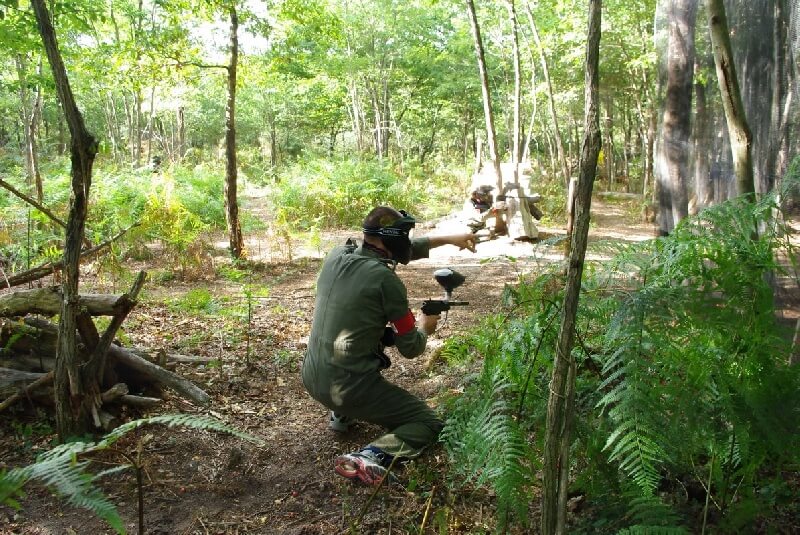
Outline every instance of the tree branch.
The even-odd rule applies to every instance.
[[[0,279],[0,289],[13,287],[40,279],[58,270],[63,269],[64,263],[63,259],[57,262],[50,262],[36,267],[29,270]],[[141,224],[137,222],[106,241],[90,249],[85,250],[81,252],[80,258],[84,259],[98,252],[120,238],[131,229]]]
[[[41,204],[41,203],[19,191],[7,182],[0,178],[0,186],[6,189],[16,196],[34,207],[60,226],[66,229],[66,223],[55,215],[48,209]]]

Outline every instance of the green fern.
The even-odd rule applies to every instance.
[[[453,412],[447,422],[441,437],[450,456],[455,476],[462,478],[462,484],[471,484],[478,487],[489,485],[496,494],[500,525],[506,525],[510,516],[521,522],[525,522],[531,494],[531,485],[533,478],[532,454],[527,440],[514,419],[504,394],[510,385],[502,380],[502,374],[496,373],[482,395],[470,395],[470,403],[457,403],[462,409]]]
[[[681,527],[658,526],[642,525],[635,525],[618,531],[618,535],[685,535],[690,532]]]
[[[260,444],[259,439],[243,433],[215,419],[205,416],[182,414],[168,414],[127,422],[106,435],[99,442],[73,442],[62,444],[44,453],[31,465],[0,473],[0,503],[14,507],[18,507],[17,497],[23,496],[22,489],[26,483],[32,480],[40,481],[71,505],[87,509],[105,521],[120,534],[125,532],[124,525],[115,507],[95,485],[100,478],[129,467],[124,465],[95,474],[89,471],[90,461],[80,461],[79,457],[105,450],[131,431],[146,425],[165,425],[169,427],[187,427],[193,429],[230,434]]]
[[[608,294],[618,308],[605,329],[603,380],[598,386],[603,395],[598,405],[614,425],[605,445],[610,459],[639,487],[642,497],[649,499],[669,468],[680,473],[699,461],[703,470],[709,451],[728,452],[715,467],[712,462],[713,490],[719,493],[719,507],[727,506],[735,484],[752,482],[758,467],[771,455],[782,456],[796,420],[795,411],[779,409],[781,405],[797,407],[797,395],[791,392],[797,373],[782,366],[776,355],[785,355],[788,349],[775,323],[769,274],[781,269],[775,259],[781,231],[772,220],[764,220],[775,207],[774,198],[768,197],[756,204],[736,200],[705,210],[699,217],[683,221],[671,236],[623,250],[610,265],[612,273],[605,278],[626,289]]]

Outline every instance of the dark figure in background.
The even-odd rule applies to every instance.
[[[470,201],[473,207],[481,214],[489,210],[492,206],[494,200],[491,192],[495,187],[488,185],[481,185],[474,189],[471,194]]]
[[[325,260],[318,278],[314,316],[301,378],[312,397],[331,410],[329,425],[333,430],[343,432],[353,420],[365,421],[385,427],[389,431],[358,451],[341,455],[335,459],[334,468],[339,475],[371,485],[380,484],[393,458],[407,459],[416,457],[437,438],[444,424],[426,403],[404,389],[385,380],[380,372],[392,364],[384,351],[386,346],[394,345],[403,357],[413,358],[423,354],[429,335],[435,332],[439,316],[420,315],[419,325],[409,306],[406,288],[395,272],[396,265],[427,256],[431,248],[449,244],[475,252],[475,235],[468,233],[457,235],[411,239],[409,235],[415,225],[415,219],[403,211],[381,206],[372,210],[363,221],[363,244],[359,247],[352,241],[331,251]]]
[[[162,162],[162,157],[158,155],[154,155],[151,160],[151,169],[153,173],[159,172],[161,168]]]

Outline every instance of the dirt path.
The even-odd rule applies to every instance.
[[[201,384],[214,398],[211,410],[199,409],[173,397],[166,412],[208,413],[264,441],[263,448],[222,435],[152,428],[123,441],[119,447],[133,452],[137,440],[149,434],[153,437],[145,451],[145,527],[149,534],[259,533],[304,535],[346,533],[349,521],[358,516],[372,491],[336,476],[331,466],[335,455],[361,447],[381,432],[375,426],[360,424],[342,436],[327,428],[327,411],[308,397],[299,381],[299,368],[312,315],[314,282],[321,262],[318,255],[276,262],[280,252],[271,235],[249,244],[248,249],[272,260],[247,283],[269,288],[269,296],[256,301],[250,322],[239,321],[239,330],[223,328],[217,316],[187,319],[167,304],[169,298],[202,285],[216,296],[242,299],[241,284],[220,282],[164,285],[150,290],[144,304],[135,310],[125,327],[133,345],[185,350],[191,340],[201,341],[190,352],[219,359],[215,367],[180,366],[178,372]],[[429,351],[417,360],[406,360],[396,355],[385,376],[434,404],[453,380],[442,367],[428,366],[427,357],[448,337],[467,331],[498,308],[503,287],[561,257],[560,248],[501,239],[480,244],[476,254],[446,246],[433,250],[430,258],[397,270],[408,287],[412,306],[442,293],[432,276],[433,269],[449,265],[467,276],[466,284],[453,295],[471,305],[453,311],[431,340]],[[402,475],[417,484],[416,493],[393,488],[378,494],[359,523],[358,533],[416,533],[426,510],[429,495],[433,508],[442,507],[449,499],[437,479],[446,456],[437,446]],[[53,534],[111,532],[87,512],[65,506],[42,490],[33,488],[18,512],[0,507],[0,533]],[[598,218],[591,231],[594,239],[642,240],[653,236],[651,227],[621,222],[622,212]],[[130,532],[136,532],[136,495],[133,477],[126,471],[104,488],[118,508]],[[450,533],[483,532],[481,504],[487,497],[475,494],[466,502],[450,503]],[[44,432],[37,442],[35,433],[26,448],[9,451],[1,460],[11,466],[48,447]],[[321,250],[343,241],[341,234],[324,239]],[[103,461],[117,463],[121,459],[110,454]],[[559,234],[556,229],[541,229],[550,236]],[[16,444],[19,437],[8,437],[7,445]],[[430,233],[453,231],[441,226]]]

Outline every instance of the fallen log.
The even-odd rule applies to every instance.
[[[207,393],[189,381],[168,370],[165,369],[141,357],[122,347],[112,344],[109,349],[108,356],[109,358],[149,377],[180,394],[184,397],[200,405],[206,405],[210,404],[211,398]]]
[[[115,369],[107,384],[122,382],[128,383],[132,380],[140,382],[166,386],[186,399],[200,405],[210,404],[210,396],[190,381],[170,371],[163,368],[141,356],[134,351],[112,343],[108,349],[109,366]],[[32,364],[39,362],[53,366],[56,349],[56,339],[57,327],[50,322],[37,318],[25,318],[24,322],[5,320],[0,325],[0,346],[5,347],[3,363],[15,362],[16,358],[11,358],[18,350],[21,361]],[[28,352],[37,351],[36,355],[32,357]],[[40,369],[39,371],[51,371]]]
[[[0,403],[0,412],[1,412],[23,397],[28,395],[35,390],[52,382],[54,374],[55,373],[51,371],[34,381],[19,392],[8,397],[7,399]]]
[[[22,290],[17,290],[0,296],[0,317],[18,317],[30,314],[39,314],[47,316],[53,316],[61,313],[61,308],[63,297],[60,285],[51,287]],[[125,294],[120,295],[102,294],[81,294],[79,298],[79,306],[92,316],[113,316],[120,312],[130,300]]]
[[[110,403],[123,396],[128,394],[129,390],[127,385],[123,383],[117,383],[107,390],[100,395],[101,400],[103,404]]]
[[[27,384],[45,375],[44,373],[28,372],[10,368],[0,367],[0,389],[20,384]]]
[[[122,396],[117,400],[121,403],[133,407],[143,409],[148,409],[153,408],[162,404],[163,400],[158,398],[142,396],[132,395],[128,394]]]

